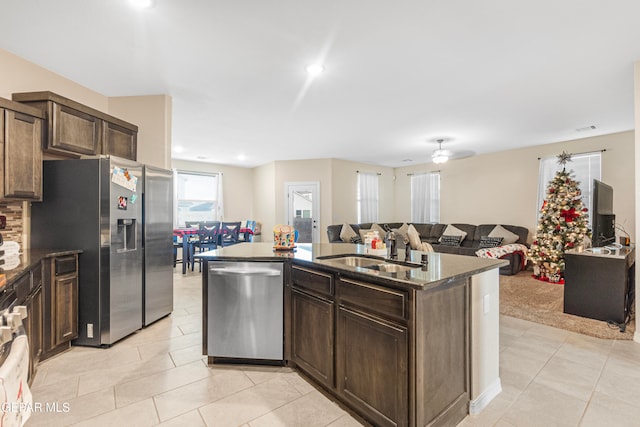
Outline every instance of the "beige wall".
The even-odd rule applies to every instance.
[[[158,95],[127,97],[107,97],[35,64],[25,60],[7,51],[0,49],[0,65],[2,72],[0,80],[0,96],[11,100],[11,93],[43,91],[50,91],[116,117],[135,124],[139,127],[138,142],[138,161],[169,169],[171,162],[171,98],[164,95]]]
[[[273,241],[272,230],[274,226],[277,222],[276,217],[276,206],[275,163],[272,162],[253,169],[253,185],[254,219],[262,224],[262,241]]]
[[[394,222],[398,220],[395,207],[396,202],[394,176],[394,169],[385,167],[359,163],[336,159],[333,159],[332,186],[332,200],[333,210],[324,222],[328,224],[357,223],[357,171],[380,173],[379,180],[379,222]],[[326,239],[326,225],[322,233]],[[401,215],[400,220],[405,217]]]
[[[108,98],[96,92],[78,84],[55,73],[23,59],[5,50],[0,49],[1,76],[0,81],[0,96],[11,100],[11,93],[43,91],[51,91],[101,111],[108,112]]]
[[[156,95],[152,96],[140,96],[112,97],[108,98],[109,114],[135,124],[139,127],[137,139],[137,161],[142,163],[167,169],[171,169],[171,133],[172,101],[171,97],[164,95]]]
[[[606,149],[602,154],[602,180],[614,188],[614,207],[617,223],[621,225],[631,234],[635,233],[635,201],[634,183],[629,174],[634,168],[633,156],[634,150],[634,131],[513,150],[450,161],[438,167],[428,164],[396,169],[396,217],[403,220],[410,220],[410,179],[406,173],[433,171],[439,169],[441,176],[441,223],[457,222],[474,224],[499,223],[525,226],[534,232],[537,223],[537,190],[539,158],[557,155],[564,151],[571,153],[595,151]]]
[[[234,167],[223,165],[199,162],[193,162],[174,159],[172,165],[174,169],[185,171],[190,171],[212,173],[223,173],[224,220],[229,221],[240,221],[252,219],[259,220],[253,217],[253,173],[251,169]]]

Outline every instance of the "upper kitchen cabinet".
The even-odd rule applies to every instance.
[[[112,155],[136,161],[137,155],[137,137],[138,127],[132,124],[51,92],[30,92],[28,93],[16,93],[11,96],[13,100],[36,107],[45,112],[48,119],[47,133],[43,149],[47,152],[69,157],[79,157],[83,155],[96,155],[101,154]]]
[[[25,200],[38,201],[42,199],[42,148],[45,116],[40,110],[1,98],[0,99],[0,164],[2,164],[2,172],[0,172],[0,199],[9,200]]]
[[[124,126],[120,120],[119,123],[105,121],[103,125],[103,145],[102,154],[108,154],[127,159],[136,160],[137,154],[137,126],[135,130],[131,129],[131,125]]]

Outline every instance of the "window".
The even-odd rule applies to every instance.
[[[411,221],[417,223],[439,223],[440,219],[440,177],[439,173],[423,173],[421,174],[415,174],[411,176]]]
[[[582,196],[582,205],[588,209],[589,218],[587,218],[591,227],[591,205],[592,207],[591,195],[593,179],[601,180],[601,152],[593,152],[591,153],[575,154],[571,156],[571,161],[567,162],[566,167],[566,171],[573,171],[573,178],[579,182],[579,186]],[[548,184],[554,177],[557,172],[563,167],[557,163],[557,156],[540,159],[540,164],[538,194],[538,204],[537,202],[538,214],[538,219],[540,215],[540,210],[545,199]]]
[[[192,172],[186,172],[176,171],[176,212],[175,217],[177,226],[185,226],[185,221],[213,221],[222,219],[222,174],[211,174]]]
[[[379,176],[375,173],[370,173],[358,172],[357,187],[358,223],[373,222],[378,222],[378,182]]]

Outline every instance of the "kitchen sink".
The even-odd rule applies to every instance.
[[[365,268],[371,268],[369,269],[392,273],[412,270],[416,268],[420,268],[420,266],[413,265],[413,266],[402,265],[393,263],[382,263],[374,265]]]
[[[323,259],[329,261],[346,265],[352,267],[359,267],[370,268],[370,267],[381,263],[381,261],[377,259],[367,258],[363,257],[349,256],[343,256],[338,257],[324,257],[318,259]]]
[[[344,255],[342,256],[336,256],[318,257],[318,260],[326,261],[335,264],[339,264],[351,267],[359,267],[384,272],[388,272],[393,273],[407,271],[422,267],[418,264],[395,261],[388,261],[380,259],[349,255]]]

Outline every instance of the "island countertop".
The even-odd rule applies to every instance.
[[[206,260],[245,261],[260,261],[289,260],[298,265],[311,264],[315,266],[341,272],[345,272],[363,279],[388,282],[396,286],[425,290],[445,283],[493,269],[499,268],[508,264],[505,260],[481,258],[469,256],[438,253],[428,253],[429,260],[427,268],[413,268],[407,271],[393,272],[387,272],[354,266],[342,265],[331,261],[330,257],[342,255],[353,255],[370,257],[378,259],[382,262],[391,261],[380,257],[375,257],[366,254],[364,245],[340,243],[300,244],[292,251],[286,251],[274,250],[272,244],[268,242],[258,242],[254,243],[244,243],[223,247],[196,255],[198,257]],[[424,252],[412,251],[408,261],[419,264],[421,256]],[[405,260],[405,250],[399,250],[397,259],[390,262]]]

